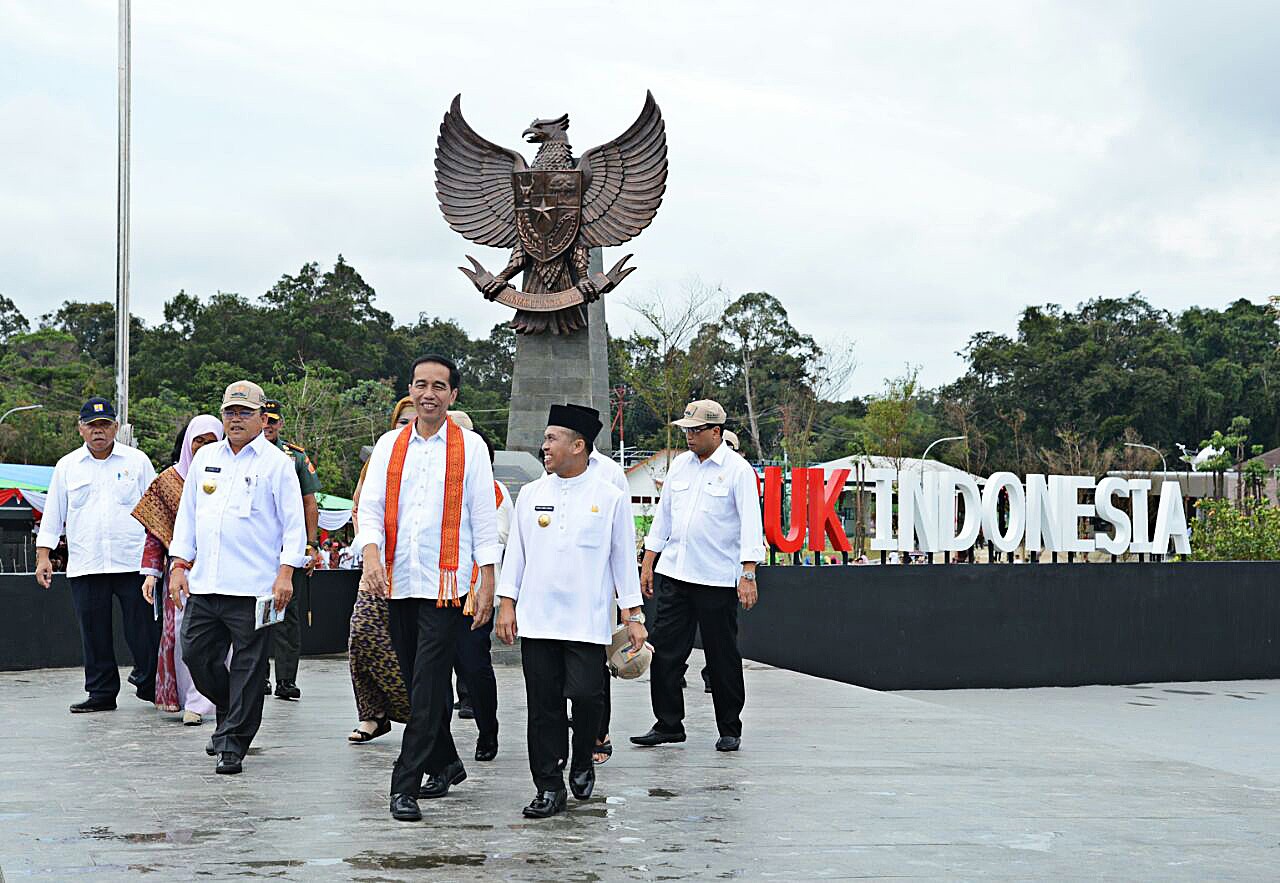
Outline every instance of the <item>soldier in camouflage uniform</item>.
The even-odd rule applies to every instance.
[[[302,695],[296,684],[301,645],[302,631],[299,609],[301,589],[314,568],[318,528],[318,504],[316,498],[320,485],[315,469],[304,448],[279,439],[282,417],[281,402],[274,400],[266,400],[263,412],[265,437],[293,459],[302,495],[308,545],[306,550],[308,561],[305,570],[294,570],[294,593],[287,607],[284,620],[274,627],[273,645],[276,681],[275,696],[280,699],[297,700]],[[264,686],[264,692],[271,693],[270,678]]]

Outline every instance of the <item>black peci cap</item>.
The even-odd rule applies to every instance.
[[[548,418],[548,425],[561,426],[572,430],[582,435],[587,442],[588,446],[593,445],[595,440],[602,428],[602,424],[598,416],[598,411],[578,405],[563,405],[555,404],[550,407]]]

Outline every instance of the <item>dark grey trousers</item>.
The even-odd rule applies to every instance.
[[[530,768],[535,785],[539,791],[564,789],[563,771],[567,761],[571,771],[590,768],[605,695],[607,677],[605,663],[606,649],[604,645],[559,640],[521,638],[521,652],[527,703],[527,734]],[[566,699],[572,701],[574,723],[573,738],[570,746]]]
[[[246,754],[261,723],[263,704],[262,684],[268,669],[267,646],[270,631],[278,625],[258,630],[254,628],[254,598],[215,594],[201,594],[188,597],[182,627],[183,657],[197,690],[215,704],[217,724],[213,737],[214,749],[220,753],[230,752],[242,757]],[[227,665],[228,649],[233,651],[229,671]]]
[[[416,598],[393,599],[388,602],[388,631],[409,693],[410,715],[402,736],[400,753],[393,768],[390,793],[417,795],[424,775],[440,773],[459,757],[449,728],[452,712],[452,673],[458,639],[464,619],[461,607],[436,606],[436,600]]]

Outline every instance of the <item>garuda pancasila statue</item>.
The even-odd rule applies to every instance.
[[[477,244],[512,249],[510,261],[497,275],[488,272],[471,256],[472,269],[460,268],[486,297],[517,309],[512,327],[521,334],[570,334],[586,325],[581,304],[593,302],[620,283],[634,268],[624,266],[631,255],[625,256],[607,273],[589,271],[590,248],[621,245],[639,234],[651,222],[661,202],[667,175],[667,153],[664,122],[651,92],[637,120],[620,137],[592,149],[575,161],[567,137],[569,115],[535,121],[522,133],[527,142],[541,145],[531,167],[518,152],[495,145],[479,136],[462,117],[459,94],[441,124],[435,157],[437,194],[442,212],[451,228]],[[508,281],[523,271],[523,290],[514,289]]]

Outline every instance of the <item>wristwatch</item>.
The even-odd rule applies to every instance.
[[[742,578],[750,582],[756,581],[756,575],[754,571],[743,571]]]
[[[638,612],[626,617],[626,622],[633,623],[644,624],[646,620],[644,612]]]

